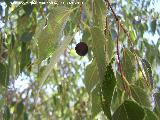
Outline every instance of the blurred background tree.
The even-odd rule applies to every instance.
[[[132,119],[141,120],[141,119],[156,120],[160,117],[160,95],[159,91],[160,87],[158,83],[160,79],[160,42],[159,37],[160,33],[159,8],[160,2],[157,0],[103,0],[73,0],[72,2],[68,0],[6,0],[1,0],[0,5],[0,109],[0,118],[7,120],[85,120],[91,120],[95,119],[104,120],[110,119],[117,120],[128,120]],[[75,47],[81,40],[88,45],[88,54],[82,57],[76,54]]]

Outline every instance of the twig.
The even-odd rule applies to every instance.
[[[119,19],[115,13],[109,1],[110,0],[105,0],[106,3],[108,3],[108,5],[111,10],[114,17],[116,21],[118,21],[121,28],[128,38],[129,41],[132,46],[133,46],[129,32],[128,32],[126,28],[125,30],[125,28],[122,23],[121,23]]]
[[[118,34],[117,35],[116,46],[118,59],[118,67],[121,74],[122,82],[123,86],[125,91],[127,91],[127,88],[125,82],[123,71],[122,65],[120,59],[119,45],[119,31],[120,25],[118,20],[117,23],[117,28]]]
[[[110,0],[105,0],[106,3],[108,3],[108,7],[110,8],[115,19],[119,24],[119,25],[128,38],[129,41],[132,47],[133,46],[135,45],[132,43],[130,35],[128,31],[127,32],[127,28],[126,30],[125,28],[122,23],[121,23],[119,19],[115,13],[109,1]],[[140,70],[144,78],[145,79],[146,79],[142,70],[140,66]],[[136,58],[137,63],[139,64],[139,62],[137,58],[137,55],[133,52]],[[147,82],[146,84],[148,85]],[[117,55],[118,55],[118,54],[117,53]],[[123,75],[123,77],[124,77],[124,76]]]
[[[115,19],[117,24],[117,29],[118,33],[117,34],[116,47],[117,51],[118,61],[117,60],[118,64],[118,68],[120,72],[122,80],[123,87],[126,92],[127,92],[128,96],[131,96],[130,90],[128,86],[129,84],[124,75],[123,69],[120,58],[119,43],[119,35],[120,29],[121,27],[124,32],[128,37],[129,41],[131,44],[132,46],[132,42],[130,40],[130,36],[127,31],[124,27],[122,23],[121,23],[119,19],[116,15],[109,1],[108,0],[104,0],[106,1],[106,6],[107,4],[108,10],[110,8]],[[108,30],[108,19],[106,16],[106,32],[105,30],[106,34]]]
[[[117,64],[118,62],[118,68],[120,72],[122,80],[122,83],[125,91],[127,91],[127,87],[125,83],[126,80],[125,79],[123,72],[122,63],[121,65],[120,59],[119,44],[119,36],[120,26],[120,22],[118,18],[112,8],[108,0],[106,0],[106,3],[107,9],[111,8],[111,10],[116,20],[117,26],[117,31],[118,31],[117,35],[116,46],[118,59]],[[108,19],[106,15],[106,23],[105,34],[106,36],[109,31],[108,24]]]

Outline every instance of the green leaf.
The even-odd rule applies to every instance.
[[[147,108],[151,108],[151,103],[149,99],[150,99],[149,96],[148,96],[146,91],[145,91],[141,88],[134,85],[131,85],[130,88],[131,94],[134,100],[141,105],[147,107]]]
[[[148,84],[149,82],[151,87],[153,90],[153,82],[152,71],[150,63],[146,60],[144,59],[140,60],[142,61],[143,68],[146,76],[147,78]]]
[[[94,90],[92,92],[92,111],[91,109],[92,113],[92,118],[94,118],[101,110],[101,105],[100,92],[100,85],[98,84]]]
[[[105,78],[102,82],[101,88],[102,94],[101,92],[102,102],[102,108],[106,116],[110,119],[111,119],[111,103],[114,90],[115,84],[116,86],[116,80],[112,67],[110,62],[106,69],[105,76]]]
[[[31,23],[32,19],[26,15],[25,14],[21,16],[20,16],[17,21],[17,31],[20,36],[25,32],[29,30],[30,29],[28,29],[31,24],[30,21]]]
[[[130,26],[130,34],[132,42],[134,42],[136,38],[135,32],[133,28],[133,27]]]
[[[106,64],[105,59],[104,44],[105,38],[103,33],[99,28],[95,27],[93,27],[92,29],[91,27],[92,42],[93,42],[92,44],[92,48],[94,56],[95,57],[98,68],[99,75],[101,80],[105,79],[104,78],[105,72],[105,66]]]
[[[151,27],[152,33],[154,36],[156,29],[156,24],[157,20],[156,19],[151,22]]]
[[[11,48],[13,49],[15,45],[15,36],[12,32],[11,37]]]
[[[5,105],[4,108],[4,112],[3,119],[6,120],[10,120],[10,118],[11,116],[9,107]]]
[[[21,0],[21,3],[10,13],[10,17],[11,16],[15,14],[19,11],[21,10],[21,9],[27,1],[28,0]],[[29,0],[28,2],[30,2]]]
[[[116,74],[117,86],[119,89],[124,89],[123,84],[122,78],[120,73],[117,71],[116,70]]]
[[[103,0],[94,0],[93,3],[93,9],[92,7],[93,11],[93,21],[95,26],[97,26],[102,29],[103,27],[104,20],[103,16],[104,16],[106,12],[106,8],[105,3]]]
[[[146,108],[145,109],[145,116],[144,120],[158,120],[157,116],[150,110]]]
[[[154,94],[154,98],[155,104],[154,111],[159,118],[160,118],[160,93],[156,93]]]
[[[29,4],[23,5],[23,8],[26,14],[29,15],[32,13],[34,6],[34,4],[33,6],[30,2]]]
[[[0,63],[0,84],[5,87],[8,85],[7,75],[7,71],[6,66],[5,64]]]
[[[41,23],[36,30],[37,31],[35,37],[38,41],[39,53],[39,59],[42,60],[43,60],[54,52],[62,36],[62,32],[64,28],[65,24],[67,21],[70,14],[72,10],[69,10],[65,7],[60,6],[58,7],[54,7],[49,14],[48,19],[46,23],[48,24],[45,27],[45,21],[41,21]]]
[[[136,69],[136,62],[134,54],[128,49],[126,47],[123,51],[123,57],[122,62],[124,74],[127,80],[132,83],[133,79],[133,78],[135,75],[134,76]]]
[[[93,57],[91,52],[93,52],[91,50],[92,46],[92,42],[91,35],[89,29],[84,29],[83,32],[82,41],[86,43],[88,46],[88,52],[87,56],[88,54],[88,59],[91,60],[92,60],[92,56]]]
[[[17,118],[18,119],[21,117],[24,109],[23,101],[19,101],[21,102],[18,102],[17,107],[16,105]]]
[[[25,67],[31,63],[30,54],[31,54],[31,50],[27,48],[27,44],[24,42],[22,42],[21,49],[21,58],[20,69],[21,73],[22,71]]]
[[[107,51],[105,51],[106,55],[107,62],[111,61],[111,60],[113,56],[115,46],[115,42],[112,38],[111,33],[109,32],[106,42],[105,50]]]
[[[21,41],[26,42],[28,42],[32,40],[32,33],[26,32],[24,32],[21,37]]]
[[[119,89],[117,87],[114,91],[114,93],[112,99],[111,108],[114,113],[118,107],[123,103],[124,99],[124,92],[126,92]],[[117,79],[117,81],[118,81],[118,80]]]
[[[100,80],[99,77],[97,67],[95,61],[92,62],[92,63],[87,66],[85,76],[84,83],[89,94],[91,92],[95,86],[99,81]]]
[[[73,21],[67,21],[67,22],[64,29],[64,35],[67,35],[65,36],[69,35],[73,35],[74,33],[74,31],[73,31],[75,27],[75,23],[74,25]],[[70,16],[71,18],[71,15]]]
[[[26,112],[24,112],[24,116],[23,114],[24,120],[29,120],[28,117],[28,113]]]
[[[58,93],[61,94],[63,93],[63,88],[61,84],[59,84],[57,90],[58,88]]]
[[[145,56],[146,58],[149,62],[149,63],[153,64],[156,56],[155,55],[156,53],[157,51],[154,46],[149,44],[147,39],[146,41],[145,39],[144,44],[146,48]],[[154,52],[155,54],[153,54]]]
[[[143,119],[145,115],[144,109],[137,104],[137,103],[132,101],[126,100],[114,113],[112,117],[112,120],[143,120]]]
[[[40,80],[40,85],[38,89],[37,97],[38,97],[40,90],[44,83],[47,78],[51,72],[54,66],[58,61],[60,57],[64,52],[73,38],[70,36],[68,36],[64,38],[63,45],[62,43],[58,49],[56,49],[56,50],[50,59],[50,63],[48,64],[43,72],[39,78]]]

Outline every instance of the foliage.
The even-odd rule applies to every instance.
[[[109,120],[158,120],[160,117],[160,88],[156,87],[159,80],[158,70],[160,63],[160,41],[155,37],[160,35],[160,29],[159,12],[151,7],[156,5],[157,0],[117,0],[116,2],[112,0],[94,0],[78,1],[60,0],[57,2],[50,0],[46,0],[43,5],[41,0],[37,0],[37,3],[33,4],[34,0],[23,0],[22,4],[12,3],[17,0],[2,0],[0,3],[0,118],[7,120],[58,120],[56,119],[65,120],[71,119],[76,120],[92,120],[96,119]],[[82,57],[76,54],[75,47],[79,41],[85,42],[88,46],[88,54]],[[147,36],[151,36],[155,39],[151,39]]]

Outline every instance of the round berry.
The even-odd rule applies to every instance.
[[[85,56],[86,55],[88,51],[88,47],[86,43],[82,42],[81,42],[77,44],[75,48],[77,54],[81,56]]]

